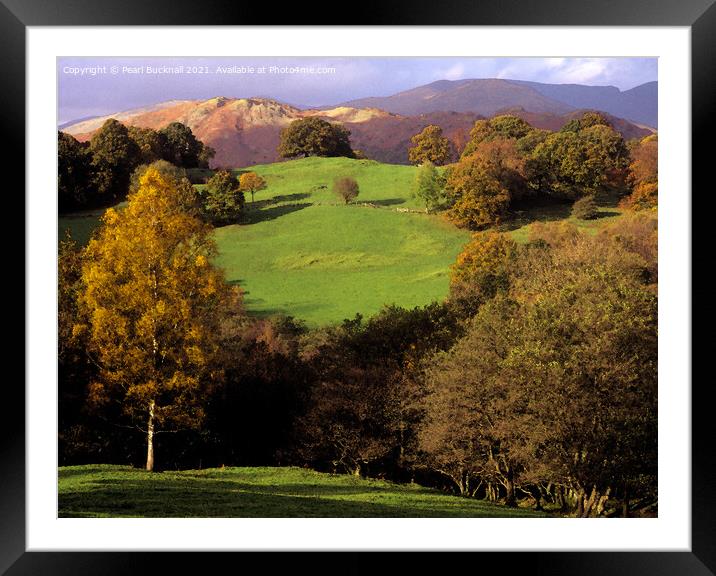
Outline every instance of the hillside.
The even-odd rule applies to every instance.
[[[371,316],[387,303],[408,307],[420,306],[445,297],[448,291],[449,269],[469,237],[469,232],[457,229],[439,216],[397,210],[421,209],[410,196],[416,171],[415,167],[383,164],[372,161],[341,158],[308,158],[299,160],[253,167],[268,182],[268,189],[257,193],[255,205],[249,207],[245,223],[218,228],[214,233],[220,253],[216,262],[225,269],[227,281],[238,283],[245,291],[245,303],[251,313],[262,315],[281,313],[293,315],[313,325],[339,322],[358,313]],[[101,210],[61,216],[59,224],[60,239],[69,228],[78,241],[85,241],[98,222]],[[341,205],[329,188],[337,176],[351,176],[357,179],[361,190],[355,205]]]
[[[63,130],[81,140],[87,140],[110,116],[130,125],[159,129],[174,121],[188,125],[199,139],[217,151],[211,166],[237,167],[275,162],[279,160],[276,150],[279,143],[281,130],[294,120],[309,116],[317,116],[333,122],[342,122],[351,132],[351,142],[354,149],[362,151],[367,157],[381,162],[407,164],[411,137],[430,124],[440,125],[459,151],[464,145],[475,120],[484,117],[477,111],[465,111],[475,94],[466,91],[452,99],[440,99],[439,107],[445,106],[449,108],[424,111],[413,115],[405,115],[379,109],[343,106],[322,110],[304,110],[269,99],[261,98],[240,99],[219,97],[201,101],[172,101],[106,116],[88,119],[66,126]],[[522,116],[536,127],[553,130],[558,129],[581,111],[570,108],[542,106],[519,98],[518,104],[510,105],[512,100],[498,90],[488,96],[489,106],[479,108],[486,111],[488,116],[508,111]],[[639,137],[649,134],[649,130],[636,126],[628,121],[612,117],[613,124],[626,138]]]
[[[60,467],[58,485],[59,517],[251,517],[266,518],[289,517],[441,517],[542,517],[546,514],[523,508],[512,508],[472,498],[463,498],[413,484],[398,484],[386,481],[323,473],[295,467],[222,468],[151,473],[127,466],[107,465]]]

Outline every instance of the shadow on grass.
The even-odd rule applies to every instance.
[[[242,223],[249,225],[276,219],[280,217],[306,208],[313,205],[310,203],[296,203],[294,204],[286,204],[260,209],[248,210]]]
[[[149,477],[145,480],[101,479],[90,481],[80,490],[59,493],[59,517],[89,516],[170,517],[454,517],[477,516],[498,517],[531,516],[530,510],[513,509],[455,497],[444,497],[421,490],[402,493],[386,487],[313,485],[307,484],[258,485],[235,481],[211,479],[190,476],[185,479],[165,479],[159,475]],[[385,503],[374,501],[382,498],[391,499]]]
[[[366,200],[365,202],[376,205],[381,206],[390,206],[397,205],[405,203],[405,199],[399,198],[388,198],[390,199],[372,200]]]

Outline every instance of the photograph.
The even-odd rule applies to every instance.
[[[57,56],[56,61],[56,125],[42,128],[56,130],[57,268],[57,517],[62,518],[407,518],[564,519],[659,519],[659,295],[658,272],[659,58],[654,56],[133,56]]]

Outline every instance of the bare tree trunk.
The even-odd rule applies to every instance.
[[[154,467],[154,446],[153,442],[154,438],[154,412],[155,404],[154,400],[151,400],[149,406],[149,411],[147,431],[147,450],[146,471],[153,471]]]

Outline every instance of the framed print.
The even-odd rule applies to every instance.
[[[706,188],[706,133],[712,126],[715,9],[709,1],[622,4],[549,2],[536,6],[517,1],[473,6],[461,1],[437,10],[423,2],[364,8],[353,22],[288,21],[250,6],[192,5],[188,2],[72,3],[66,6],[5,1],[1,9],[7,77],[1,118],[9,141],[8,166],[25,165],[26,391],[8,385],[3,441],[1,567],[7,574],[100,572],[203,567],[209,553],[241,551],[337,552],[358,571],[371,567],[380,551],[476,551],[488,561],[546,573],[712,573],[716,570],[709,386],[693,369],[712,342],[692,330],[709,319],[708,292],[691,285],[711,261],[707,240],[694,241],[707,205],[692,212],[692,188]],[[287,553],[287,563],[321,563],[321,557]]]

